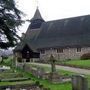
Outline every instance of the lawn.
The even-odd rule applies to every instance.
[[[12,85],[16,85],[21,84],[19,85],[24,84],[31,84],[35,82],[31,80],[27,80],[25,81],[21,81],[9,82],[0,82],[0,86],[5,86]]]
[[[44,86],[50,88],[50,90],[72,90],[72,88],[71,83],[67,83],[55,84],[48,82],[41,82]]]
[[[70,60],[70,61],[58,62],[58,63],[67,65],[71,65],[78,66],[84,68],[90,68],[90,60]]]
[[[67,83],[55,84],[48,82],[50,81],[39,79],[38,78],[28,75],[33,78],[31,79],[33,80],[29,80],[20,82],[0,82],[0,86],[10,85],[23,84],[31,84],[36,82],[37,81],[41,82],[39,83],[41,84],[45,87],[50,88],[50,90],[72,90],[71,82],[70,84],[69,82]]]
[[[50,90],[72,90],[72,87],[70,82],[64,83],[60,83],[56,84],[49,82],[51,81],[41,79],[33,76],[31,73],[27,73],[27,76],[31,77],[33,81],[36,81],[34,82],[39,81],[40,83],[41,84],[45,87],[50,88]]]
[[[9,78],[7,79],[11,78],[22,77],[24,76],[20,73],[16,73],[12,72],[12,73],[7,72],[9,73],[4,72],[6,73],[3,72],[1,73],[0,74],[0,79],[5,79]]]
[[[56,69],[57,72],[61,75],[67,76],[71,76],[77,73],[72,72],[59,69]],[[45,72],[51,72],[51,68],[50,67],[41,65],[39,66],[33,63],[31,64],[26,64],[31,66],[34,67],[39,67],[43,68]]]

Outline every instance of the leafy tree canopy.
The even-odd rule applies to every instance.
[[[0,48],[7,48],[13,46],[17,43],[17,38],[18,38],[20,37],[16,34],[17,32],[18,26],[20,26],[23,22],[21,19],[21,15],[23,15],[23,13],[18,9],[17,9],[16,5],[15,0],[0,0]]]

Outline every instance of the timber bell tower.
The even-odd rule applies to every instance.
[[[36,10],[36,11],[33,17],[30,21],[31,21],[30,29],[36,29],[40,28],[43,22],[45,22],[42,17],[38,8],[38,6]]]

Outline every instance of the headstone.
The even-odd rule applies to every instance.
[[[49,78],[49,80],[55,83],[58,83],[62,81],[62,77],[60,77],[60,76],[56,71],[55,63],[56,61],[52,54],[51,54],[50,58],[51,66],[51,72]]]
[[[42,78],[45,72],[44,68],[40,67],[37,68],[38,78]]]
[[[55,61],[56,63],[56,61],[52,54],[51,53],[50,60],[51,64],[51,68],[52,72],[51,70],[52,74],[54,72],[56,72]]]
[[[88,90],[88,83],[86,78],[82,75],[74,75],[72,78],[72,90]]]

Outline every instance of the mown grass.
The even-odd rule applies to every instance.
[[[70,60],[70,61],[58,62],[56,63],[68,65],[73,65],[85,68],[90,68],[90,60]]]
[[[0,86],[5,86],[12,85],[16,85],[27,84],[31,84],[35,82],[31,80],[27,80],[25,81],[21,81],[9,82],[0,82]]]
[[[34,82],[38,81],[41,82],[39,83],[45,87],[50,88],[50,90],[72,90],[72,86],[70,82],[64,83],[59,83],[57,84],[49,82],[51,81],[40,79],[42,78],[38,78],[34,76],[29,72],[28,74],[26,71],[27,76],[31,77],[33,81],[36,81]]]
[[[25,76],[21,73],[17,72],[8,73],[10,72],[4,72],[6,73],[3,72],[1,73],[0,74],[0,79],[5,79],[9,78],[7,79],[12,78],[20,78],[18,77],[22,78],[21,77],[23,78]]]
[[[72,88],[71,83],[67,82],[69,83],[65,83],[57,84],[51,83],[46,80],[36,79],[37,78],[32,78],[33,80],[24,81],[20,82],[0,82],[0,86],[3,86],[8,85],[6,86],[11,85],[15,85],[28,84],[34,84],[36,82],[34,81],[39,81],[42,86],[43,84],[43,88],[44,87],[50,88],[50,90],[72,90]]]
[[[55,84],[54,83],[46,82],[40,82],[45,86],[43,87],[47,87],[51,89],[49,90],[72,90],[71,82],[70,84],[69,82],[67,83]]]
[[[61,75],[66,76],[71,76],[75,74],[76,74],[76,73],[64,70],[58,69],[56,67],[56,71]],[[40,66],[33,63],[31,64],[27,64],[33,67],[39,67],[43,68],[45,72],[51,72],[51,67],[40,65]]]

